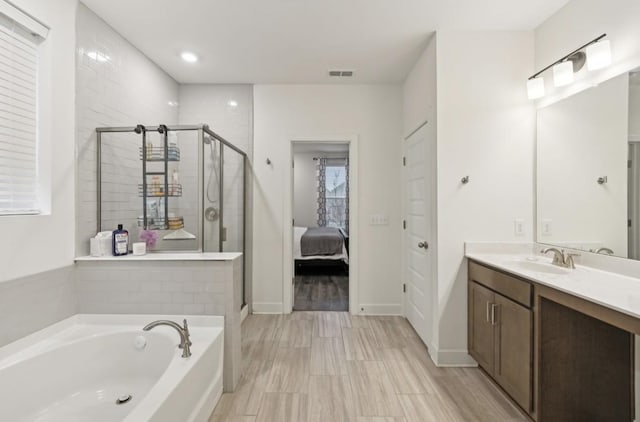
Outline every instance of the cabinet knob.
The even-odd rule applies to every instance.
[[[422,241],[418,243],[418,247],[421,248],[426,249],[424,250],[428,249],[429,246],[427,242],[426,241]]]

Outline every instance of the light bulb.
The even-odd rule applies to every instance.
[[[610,40],[602,40],[598,42],[590,45],[586,48],[587,62],[587,67],[589,71],[600,69],[606,67],[610,65],[612,60],[610,45]]]
[[[554,85],[557,87],[565,86],[573,82],[574,78],[573,67],[573,62],[569,60],[556,64],[554,67],[553,65]]]
[[[527,89],[528,99],[532,100],[543,97],[545,94],[544,78],[540,77],[535,78],[527,80]]]

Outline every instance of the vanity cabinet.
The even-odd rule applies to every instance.
[[[532,413],[532,341],[533,335],[532,288],[531,283],[470,261],[469,266],[468,301],[468,342],[470,354],[487,373],[528,413]]]

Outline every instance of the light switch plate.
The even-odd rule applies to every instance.
[[[388,216],[380,214],[376,214],[374,215],[370,215],[370,225],[388,225]]]

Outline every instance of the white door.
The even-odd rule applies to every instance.
[[[405,282],[406,286],[404,307],[406,317],[427,346],[432,344],[433,329],[434,277],[434,240],[433,235],[435,223],[435,136],[430,124],[425,124],[405,141],[405,209],[406,215],[405,244]]]

